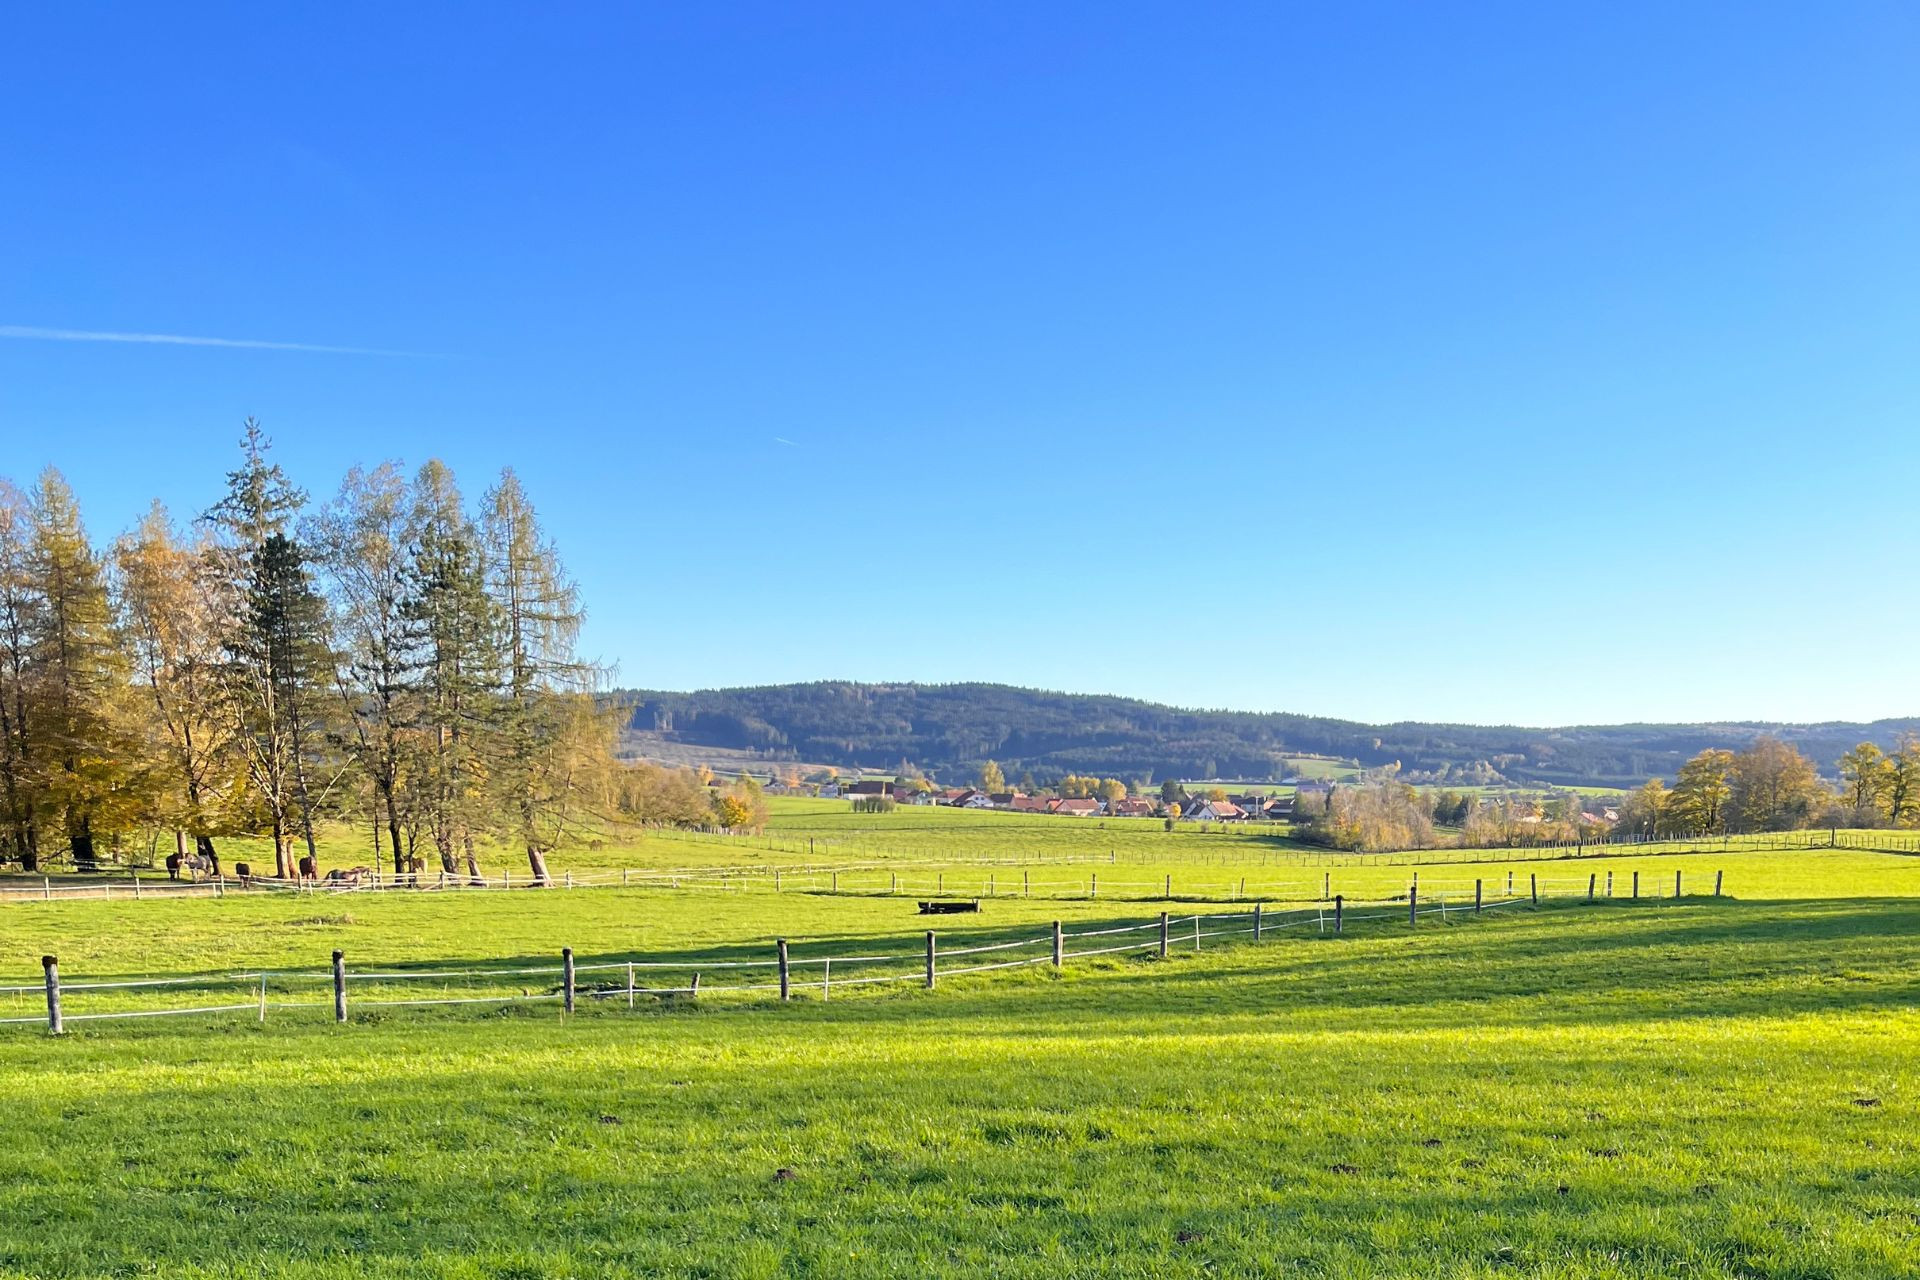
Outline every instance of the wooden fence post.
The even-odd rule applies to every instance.
[[[572,947],[564,947],[562,953],[563,985],[563,1011],[568,1014],[574,1013],[575,993],[575,962]]]
[[[823,968],[822,991],[821,997],[823,1002],[830,998],[830,989],[831,957],[823,959]]]
[[[935,988],[937,975],[937,948],[935,931],[927,930],[925,937],[925,988],[931,990]]]
[[[1336,895],[1333,900],[1335,908],[1334,925],[1334,931],[1338,936],[1342,931],[1343,903],[1343,895]]]
[[[1331,897],[1330,884],[1330,872],[1323,872],[1323,901]]]
[[[565,888],[570,890],[574,887],[573,874],[570,868],[564,872],[564,884]]]
[[[790,967],[787,941],[783,938],[776,941],[780,999],[784,1002],[790,1000]]]
[[[1254,905],[1253,918],[1253,939],[1256,943],[1261,940],[1262,932],[1262,904],[1257,901]]]
[[[1716,870],[1715,880],[1714,897],[1721,897],[1723,871]]]
[[[1530,894],[1533,906],[1537,907],[1539,900],[1537,878],[1537,873],[1530,873]]]
[[[1482,910],[1482,881],[1476,877],[1475,888],[1475,911],[1478,912]]]
[[[1613,881],[1614,873],[1610,868],[1606,873],[1605,886],[1605,895],[1611,899],[1613,896]]]
[[[1169,953],[1169,914],[1164,911],[1160,913],[1159,944],[1158,954],[1161,959],[1167,958]]]
[[[629,961],[626,965],[627,989],[628,1002],[630,1011],[635,1008],[636,987],[635,978],[635,970],[633,962]]]
[[[691,997],[697,998],[699,990],[701,974],[696,970],[692,975],[689,991]]]
[[[1639,897],[1639,886],[1640,872],[1637,870],[1632,873],[1632,898],[1637,901]]]
[[[1676,868],[1675,877],[1675,882],[1674,897],[1677,899],[1682,896],[1682,871]]]
[[[1587,895],[1587,900],[1590,905],[1595,900],[1596,874],[1590,873],[1588,890]]]
[[[1417,924],[1417,905],[1418,897],[1417,876],[1410,887],[1409,898],[1409,920],[1411,926]]]
[[[1090,898],[1097,899],[1097,873],[1092,873],[1090,880]]]
[[[1510,869],[1507,875],[1506,893],[1508,897],[1512,897],[1514,893],[1514,888],[1513,884],[1514,874]]]
[[[59,976],[56,955],[43,955],[42,960],[45,976],[46,998],[48,1016],[49,1032],[54,1035],[62,1034],[64,1029]]]
[[[1064,942],[1062,925],[1060,921],[1056,920],[1052,924],[1052,955],[1053,967],[1057,970],[1062,969],[1064,956]]]
[[[346,984],[344,954],[342,950],[336,949],[332,953],[332,973],[334,993],[334,1016],[337,1023],[347,1022],[346,999]]]
[[[1030,872],[1023,869],[1022,878],[1022,897],[1030,896]]]

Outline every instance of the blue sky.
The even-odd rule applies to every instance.
[[[503,464],[520,471],[590,601],[587,647],[638,686],[689,687],[816,678],[987,679],[1203,705],[1477,722],[1863,718],[1920,713],[1913,663],[1920,445],[1920,11],[1902,5],[146,6],[74,4],[10,10],[0,48],[0,335],[0,433],[0,474],[62,467],[102,537],[159,497],[186,513],[213,500],[245,415],[263,419],[288,467],[318,495],[352,463],[445,457],[475,496]],[[179,335],[409,353],[393,355],[44,338],[23,330]]]

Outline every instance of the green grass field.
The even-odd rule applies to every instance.
[[[90,1025],[57,1042],[19,1032],[0,1038],[0,1275],[377,1276],[1175,1275],[1898,1276],[1918,1266],[1920,906],[1868,899],[1558,909],[1433,928],[1292,939],[1190,955],[952,981],[933,993],[748,1007],[588,1008],[566,1022],[550,1007],[375,1012],[342,1029],[316,1018]],[[442,917],[477,900],[408,900],[464,951],[498,940],[503,921]],[[206,929],[188,917],[117,945],[130,958],[160,937]],[[295,919],[244,922],[261,946],[307,927]]]
[[[0,901],[0,985],[0,1017],[41,1015],[38,956],[57,953],[67,979],[272,969],[270,1012],[73,1023],[58,1041],[30,1024],[0,1027],[0,1276],[1186,1276],[1893,1277],[1920,1271],[1920,857],[1837,849],[1422,865],[1288,866],[1258,837],[907,810],[857,819],[843,807],[778,801],[773,843],[664,836],[596,852],[606,865],[787,867],[779,892],[768,875],[629,889]],[[571,1019],[553,1001],[382,1009],[372,998],[552,991],[550,976],[383,980],[353,986],[350,1024],[333,1025],[322,971],[337,946],[357,971],[555,964],[562,945],[588,963],[669,958],[722,984],[788,937],[804,983],[819,955],[893,954],[910,974],[930,922],[946,948],[1152,920],[1245,911],[1238,891],[1316,913],[1324,875],[1355,907],[1340,937],[1311,924],[1171,955],[1116,955],[917,983],[773,994],[705,990],[700,1000],[583,998]],[[796,871],[807,832],[868,836],[876,876],[903,876],[898,895],[845,871],[839,894]],[[251,980],[68,995],[69,1014],[249,997]],[[1406,921],[1401,896],[1416,873],[1427,905],[1504,895],[1507,873],[1548,884],[1545,905]],[[930,919],[914,913],[921,886],[975,893],[997,878],[981,915]],[[1612,871],[1615,901],[1584,905],[1585,875]],[[1624,901],[1638,869],[1645,901]]]

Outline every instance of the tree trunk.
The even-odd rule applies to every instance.
[[[283,880],[294,879],[293,870],[288,863],[287,836],[283,819],[277,815],[274,820],[272,833],[275,850],[276,878]]]
[[[549,883],[549,875],[543,851],[536,846],[528,845],[527,852],[531,870],[535,882],[543,885]]]
[[[394,873],[396,880],[407,873],[408,855],[402,837],[402,826],[390,787],[387,792],[387,811],[388,833],[392,851]]]
[[[99,870],[89,818],[83,816],[79,819],[69,837],[71,855],[76,871],[90,873]]]
[[[472,838],[469,834],[464,840],[464,851],[470,880],[477,884],[483,884],[484,880],[481,874],[477,859],[477,855]]]

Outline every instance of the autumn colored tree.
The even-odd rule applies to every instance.
[[[1905,734],[1900,737],[1893,753],[1888,758],[1889,768],[1886,787],[1886,809],[1888,820],[1896,826],[1911,824],[1920,813],[1920,736]]]
[[[209,544],[183,542],[162,507],[156,502],[134,531],[118,541],[114,555],[122,627],[133,659],[135,683],[145,707],[146,730],[160,774],[153,819],[174,831],[176,852],[185,854],[190,836],[198,854],[216,860],[215,835],[230,829],[231,817],[225,804],[239,784],[234,726],[222,701],[221,619],[215,615],[205,579],[213,560]]]
[[[409,832],[416,829],[413,810],[425,795],[424,781],[416,777],[424,751],[417,730],[424,717],[421,675],[428,662],[429,636],[416,595],[422,581],[415,571],[414,548],[419,540],[407,486],[396,466],[385,464],[370,472],[352,468],[336,496],[314,523],[312,538],[328,581],[339,659],[334,672],[347,748],[369,786],[375,814],[374,857],[380,859],[379,833],[384,822],[396,876],[404,873],[413,854]]]
[[[1845,799],[1856,822],[1870,825],[1884,818],[1888,807],[1887,802],[1894,779],[1895,767],[1879,746],[1871,742],[1861,742],[1842,756],[1838,763],[1845,789]]]
[[[469,877],[481,877],[474,835],[490,824],[487,759],[483,748],[496,723],[502,678],[498,609],[487,591],[485,556],[476,527],[467,515],[451,470],[432,460],[416,473],[412,494],[414,547],[409,607],[423,643],[417,726],[424,740],[418,780],[424,819],[445,871],[454,873],[463,857]]]
[[[1672,811],[1681,830],[1693,835],[1715,834],[1724,828],[1732,792],[1733,753],[1723,749],[1709,749],[1699,753],[1681,766],[1672,798]]]
[[[491,766],[502,830],[524,848],[536,882],[549,882],[545,858],[567,829],[587,817],[606,786],[605,770],[598,767],[609,754],[613,730],[610,715],[597,709],[590,694],[597,672],[574,650],[584,614],[577,586],[565,571],[516,475],[508,469],[483,501],[480,525],[488,591],[498,618],[502,680],[501,699],[492,734]]]
[[[1733,759],[1730,781],[1730,802],[1740,828],[1749,831],[1791,830],[1808,826],[1831,799],[1812,762],[1793,747],[1772,736],[1762,736]]]
[[[34,813],[39,771],[34,746],[35,677],[30,644],[39,624],[40,600],[33,587],[29,558],[34,524],[31,500],[10,482],[0,479],[0,822],[4,822],[4,843],[0,856],[19,861],[27,872],[39,869],[40,836]]]
[[[982,766],[979,773],[979,789],[990,794],[1005,792],[1006,786],[1004,774],[998,762],[989,758]]]
[[[130,667],[110,598],[105,564],[90,544],[71,491],[58,472],[49,468],[40,478],[32,502],[32,533],[27,559],[29,582],[39,598],[28,632],[28,659],[39,696],[31,730],[32,754],[40,763],[39,822],[43,830],[58,826],[65,835],[75,867],[85,872],[97,866],[96,837],[102,830],[131,825],[130,808],[140,743],[128,730],[126,706]]]

